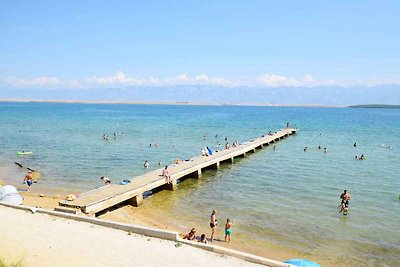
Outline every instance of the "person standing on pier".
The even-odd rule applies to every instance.
[[[210,241],[213,242],[214,240],[214,239],[216,232],[217,220],[216,218],[217,210],[213,210],[210,218],[210,226],[212,230]]]
[[[171,178],[168,171],[168,166],[165,166],[163,170],[162,175],[165,179],[165,182],[169,184],[172,182],[171,179]]]

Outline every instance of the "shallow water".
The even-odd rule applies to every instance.
[[[284,247],[299,255],[333,266],[347,266],[353,264],[360,266],[395,266],[400,258],[400,182],[398,174],[400,169],[400,110],[278,107],[124,105],[97,104],[0,103],[0,178],[12,184],[20,184],[25,172],[13,163],[17,161],[41,172],[42,176],[38,186],[50,188],[83,191],[100,186],[99,177],[105,175],[116,181],[140,175],[146,171],[143,167],[144,160],[150,160],[150,170],[159,168],[158,161],[170,164],[176,158],[189,158],[199,154],[201,147],[225,143],[224,139],[244,141],[281,128],[288,122],[300,128],[299,133],[276,144],[275,150],[269,147],[238,161],[234,165],[224,164],[220,171],[206,171],[200,180],[186,180],[179,185],[179,190],[174,192],[163,191],[146,200],[147,204],[185,223],[208,225],[209,214],[213,208],[219,210],[220,229],[227,217],[235,220],[234,233],[235,237],[261,241],[277,247]],[[349,216],[338,215],[339,195],[346,188],[352,196]],[[30,150],[35,153],[31,156],[17,156],[16,151]],[[355,160],[353,156],[363,154],[368,158],[363,161]],[[111,135],[108,142],[102,139],[103,132]],[[318,146],[329,149],[326,154]],[[117,138],[113,138],[113,132],[117,132]]]

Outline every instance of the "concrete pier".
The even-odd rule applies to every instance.
[[[167,184],[161,174],[163,169],[159,169],[133,178],[130,183],[126,185],[112,184],[108,185],[83,193],[75,201],[60,201],[59,204],[61,206],[78,209],[86,214],[95,214],[123,202],[126,202],[134,206],[139,206],[143,201],[143,193],[150,190],[157,189],[177,190],[178,186],[178,179],[190,177],[197,178],[201,178],[203,169],[214,169],[219,170],[221,162],[234,163],[236,157],[246,157],[247,153],[255,153],[257,150],[276,142],[296,133],[298,129],[290,128],[285,128],[271,135],[266,135],[241,144],[237,147],[233,147],[219,152],[215,152],[210,156],[199,156],[175,166],[169,166],[168,168],[172,183]]]

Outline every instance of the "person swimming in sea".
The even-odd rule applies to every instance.
[[[147,168],[145,169],[149,168],[150,165],[148,161],[146,160],[144,163],[144,168]]]
[[[364,155],[363,154],[359,156],[357,156],[356,154],[355,159],[360,160],[365,160],[366,159]]]
[[[104,182],[105,185],[109,185],[111,182],[111,180],[107,177],[103,176],[99,178]]]

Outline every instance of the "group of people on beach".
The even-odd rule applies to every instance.
[[[217,211],[218,210],[213,210],[210,217],[210,223],[209,223],[211,230],[210,242],[214,242],[216,234],[216,230],[218,222],[217,217],[216,219]],[[232,229],[233,224],[229,218],[227,218],[225,225],[225,237],[224,241],[226,242],[230,242],[231,241],[231,237]],[[192,240],[196,240],[196,229],[192,228],[190,232],[183,236],[184,239]],[[204,233],[198,238],[198,242],[200,242],[206,244],[208,243],[208,241],[205,234]]]

